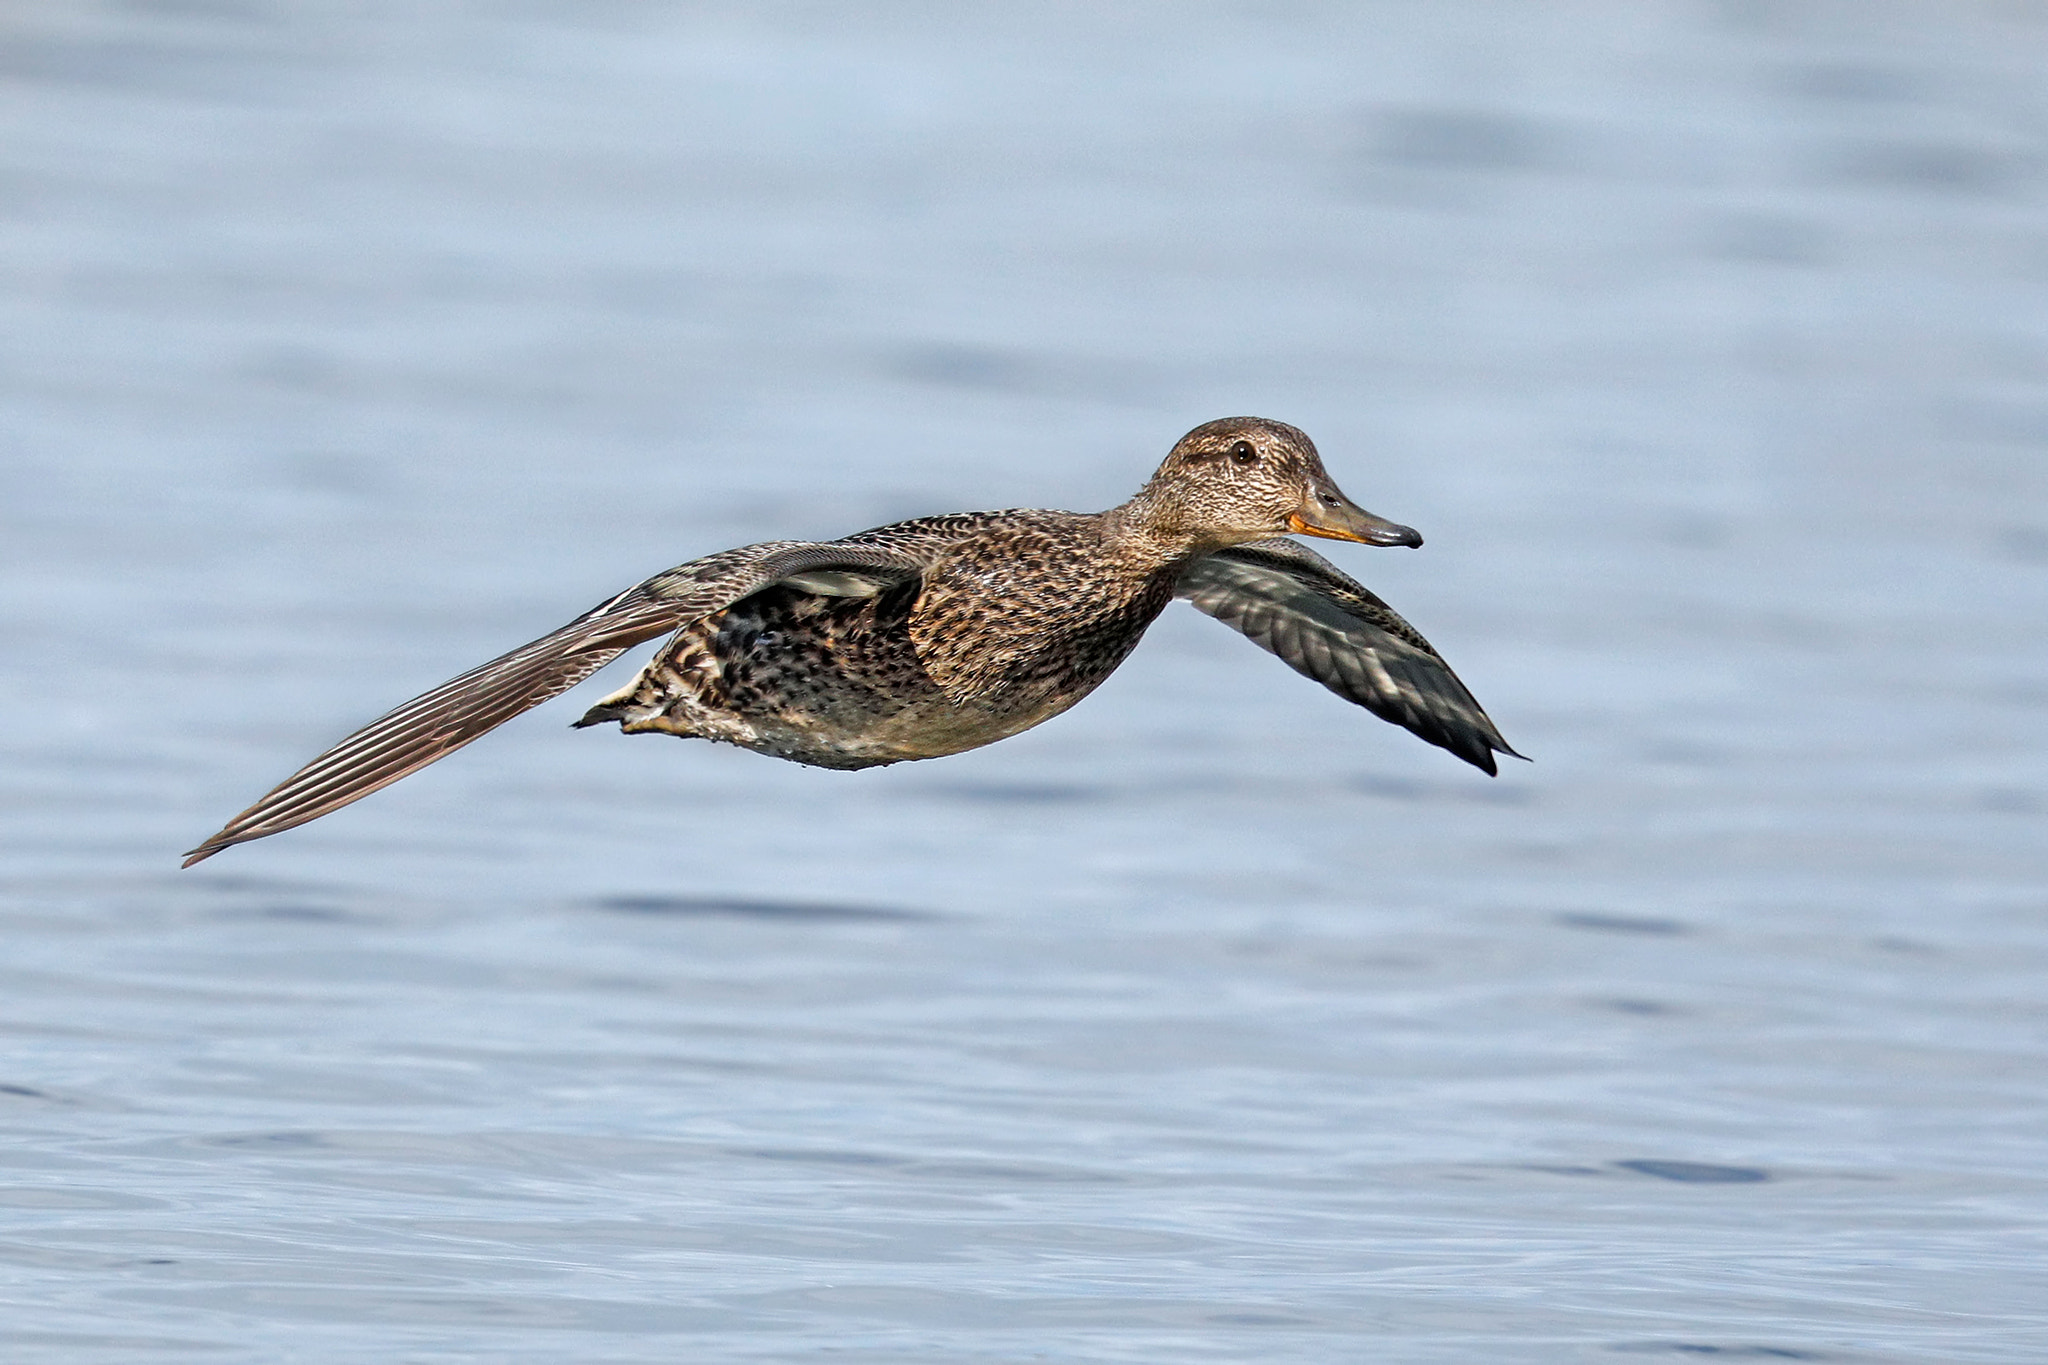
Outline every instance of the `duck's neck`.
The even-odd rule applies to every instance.
[[[1127,502],[1100,514],[1104,541],[1118,557],[1136,573],[1144,575],[1178,569],[1193,560],[1224,547],[1231,542],[1192,526],[1180,507],[1149,484]]]

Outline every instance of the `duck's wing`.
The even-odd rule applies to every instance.
[[[1248,543],[1205,556],[1183,571],[1176,593],[1335,693],[1445,749],[1491,775],[1497,772],[1494,752],[1516,756],[1475,699],[1425,638],[1373,593],[1314,552],[1285,538]]]
[[[453,752],[515,716],[565,691],[633,646],[675,630],[779,582],[828,595],[868,595],[921,576],[927,559],[918,549],[846,543],[770,542],[715,554],[658,574],[609,600],[552,633],[460,675],[375,720],[318,756],[186,856],[186,868],[230,846],[296,827],[345,806]]]

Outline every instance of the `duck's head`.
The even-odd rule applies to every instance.
[[[1297,428],[1276,421],[1235,416],[1206,423],[1183,436],[1137,498],[1155,525],[1216,548],[1291,533],[1353,541],[1374,546],[1421,546],[1420,533],[1365,511],[1350,501],[1329,477],[1310,438]]]

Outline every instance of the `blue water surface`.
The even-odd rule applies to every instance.
[[[112,0],[0,13],[0,1352],[10,1362],[1544,1362],[1718,1359],[1948,1364],[2048,1360],[2048,85],[2048,11],[2025,4],[899,4]],[[1425,532],[1424,551],[1332,551],[1431,635],[1531,762],[1490,780],[1311,686],[1225,629],[1176,607],[1111,683],[1065,718],[984,752],[859,774],[812,771],[706,745],[565,728],[622,668],[359,806],[180,873],[176,856],[317,750],[383,709],[679,561],[728,545],[989,505],[1109,506],[1195,422],[1247,411],[1303,425],[1358,502]]]

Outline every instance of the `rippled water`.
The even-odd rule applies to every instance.
[[[1717,1358],[1936,1363],[2048,1359],[2048,846],[2048,192],[2047,11],[2024,5],[660,6],[592,1],[435,7],[138,0],[0,15],[0,847],[0,1337],[8,1361],[1548,1361]],[[1422,553],[1339,553],[1441,645],[1532,763],[1491,782],[1322,693],[1213,623],[1176,608],[1111,684],[1066,718],[982,753],[852,776],[567,726],[572,697],[345,813],[178,873],[177,853],[363,718],[679,560],[730,544],[973,506],[1107,506],[1194,422],[1236,411],[1306,426],[1348,492],[1429,536]]]

